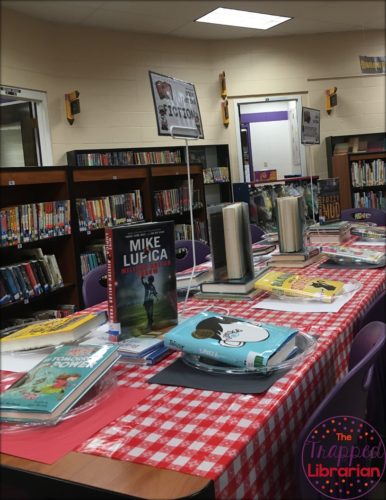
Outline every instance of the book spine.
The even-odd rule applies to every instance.
[[[116,303],[115,274],[114,267],[113,233],[112,228],[106,228],[105,233],[105,237],[107,261],[107,288],[108,306],[109,328],[109,340],[114,341],[118,341],[120,334],[120,324],[118,323]]]

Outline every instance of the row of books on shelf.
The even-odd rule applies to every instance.
[[[353,192],[353,200],[354,208],[376,208],[386,210],[386,197],[384,191],[371,191],[367,192]]]
[[[206,184],[215,183],[228,182],[230,181],[229,172],[229,168],[227,167],[208,167],[204,169],[203,168],[203,173],[204,183]]]
[[[124,151],[116,151],[92,153],[80,153],[76,155],[76,161],[78,166],[88,166],[92,167],[97,166],[129,166],[153,164],[181,164],[181,153],[179,150],[173,151],[168,150],[158,151],[147,151],[137,152],[129,150]]]
[[[52,237],[65,235],[71,233],[70,218],[70,204],[69,200],[58,200],[54,201],[25,204],[2,208],[0,212],[1,236],[1,247],[13,246]]]
[[[97,267],[106,263],[106,258],[105,245],[95,245],[95,249],[83,252],[80,257],[81,263],[81,273],[83,278],[88,272]]]
[[[93,199],[79,198],[75,201],[78,215],[80,231],[85,231],[127,223],[142,221],[144,219],[141,194],[140,190],[136,190],[131,192],[101,197]]]
[[[11,302],[20,301],[28,302],[33,298],[63,286],[63,280],[56,258],[54,254],[43,254],[39,252],[39,257],[5,266],[0,268],[0,304],[6,304]],[[32,249],[36,251],[42,249]]]
[[[188,187],[186,186],[180,186],[182,187],[165,190],[154,191],[154,207],[156,216],[162,216],[187,212],[190,208],[189,200]],[[199,209],[203,207],[203,204],[200,198],[200,190],[192,190],[192,197],[193,195],[192,206],[193,209]]]
[[[366,160],[362,160],[356,161],[351,163],[351,170],[352,186],[356,187],[377,186],[385,184],[386,174],[386,168],[385,163],[383,159],[376,159],[372,161]]]

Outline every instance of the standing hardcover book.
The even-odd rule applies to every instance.
[[[110,336],[123,340],[130,337],[142,335],[177,323],[177,311],[174,226],[173,221],[162,221],[118,226],[106,229],[107,276],[108,288],[108,312],[110,325],[109,330]]]
[[[89,332],[106,321],[106,315],[104,311],[99,313],[86,313],[43,321],[27,325],[12,333],[0,339],[0,347],[3,352],[17,351],[26,350],[58,345],[64,343],[74,342],[81,338]]]
[[[344,282],[336,280],[326,279],[320,276],[304,276],[288,272],[273,271],[269,271],[256,281],[255,287],[261,290],[267,291],[277,295],[282,295],[310,299],[314,299],[329,303],[333,301],[343,290],[344,286]]]
[[[200,356],[233,366],[251,368],[272,366],[285,360],[294,349],[297,329],[279,326],[267,323],[258,323],[235,317],[222,315],[206,311],[189,318],[165,334],[164,342],[167,347],[186,353]]]
[[[72,407],[118,359],[118,345],[72,345],[60,346],[47,356],[43,360],[8,389],[0,395],[0,420],[26,422],[54,423]]]

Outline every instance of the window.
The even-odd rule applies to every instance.
[[[0,166],[5,167],[15,167],[53,165],[50,131],[48,117],[47,96],[45,92],[16,88],[1,85],[0,90],[0,141],[1,145]]]

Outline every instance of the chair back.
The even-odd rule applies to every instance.
[[[383,209],[369,208],[351,208],[342,210],[341,215],[341,219],[346,221],[355,222],[369,222],[374,223],[378,226],[386,226],[386,213]]]
[[[371,384],[372,368],[385,347],[386,337],[386,325],[382,322],[374,322],[368,324],[358,333],[354,339],[350,355],[350,369],[346,374],[322,401],[303,427],[297,446],[296,461],[296,471],[298,490],[301,499],[322,498],[310,484],[304,473],[302,465],[302,451],[305,440],[313,428],[327,418],[335,416],[351,416],[364,419],[366,415],[367,395]]]
[[[107,274],[107,264],[102,264],[93,269],[85,275],[83,279],[82,292],[83,299],[85,307],[89,307],[93,305],[97,304],[103,301],[107,300],[107,279],[105,278]]]
[[[179,272],[189,268],[193,267],[193,240],[176,240],[175,244],[176,254],[176,272]],[[196,259],[196,264],[199,264],[205,262],[207,257],[210,253],[210,249],[208,245],[196,239],[194,242],[195,255]]]
[[[358,327],[358,331],[364,326],[368,323],[375,321],[379,321],[386,322],[386,290],[383,290],[376,298],[370,306],[368,310],[365,310],[364,317],[360,322]]]
[[[252,243],[255,243],[259,241],[263,238],[264,232],[261,228],[254,224],[250,224],[251,238]]]

